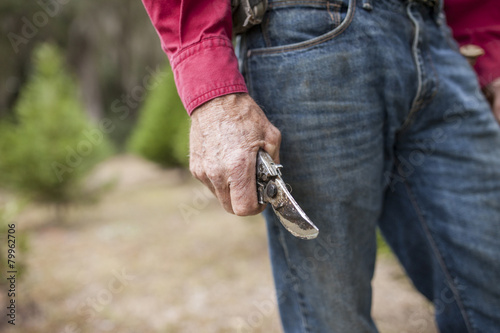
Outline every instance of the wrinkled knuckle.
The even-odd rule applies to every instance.
[[[281,140],[282,135],[280,130],[276,128],[276,134],[277,138]]]
[[[270,137],[271,141],[278,143],[281,142],[281,133],[277,128],[273,126],[271,131],[270,133]]]
[[[223,172],[218,168],[211,167],[206,170],[206,175],[213,183],[218,184],[222,182],[223,180]]]
[[[240,199],[245,198],[248,192],[251,187],[252,177],[253,171],[247,171],[248,165],[246,164],[241,166],[232,173],[228,179],[228,183],[229,183],[235,197]]]
[[[281,142],[282,136],[281,132],[277,129],[276,128],[277,133],[276,131],[276,140],[279,142]]]

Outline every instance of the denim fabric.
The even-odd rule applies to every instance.
[[[375,229],[378,224],[417,288],[435,304],[437,324],[442,332],[500,332],[500,130],[479,89],[474,73],[458,52],[439,8],[401,0],[333,0],[273,0],[261,26],[255,27],[242,37],[239,50],[242,70],[251,94],[282,133],[281,159],[285,181],[291,185],[294,197],[320,230],[319,238],[308,241],[293,238],[280,224],[271,211],[264,212],[268,226],[270,253],[284,332],[377,332],[371,317],[371,286],[376,250]],[[426,331],[421,322],[409,320],[408,325],[418,325],[415,330]]]

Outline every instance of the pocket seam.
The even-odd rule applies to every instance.
[[[290,44],[289,45],[264,48],[251,49],[247,51],[247,56],[250,57],[253,55],[271,54],[282,53],[304,49],[323,43],[336,37],[346,30],[350,25],[354,17],[356,8],[356,0],[349,0],[349,7],[347,12],[346,17],[341,24],[331,31],[327,33],[309,40],[298,43]]]

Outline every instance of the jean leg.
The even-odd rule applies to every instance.
[[[295,132],[292,139],[284,130],[281,156],[285,181],[291,185],[294,197],[321,231],[317,239],[306,241],[295,238],[282,227],[271,210],[265,212],[268,228],[270,253],[281,315],[285,332],[375,332],[375,327],[370,317],[371,297],[370,281],[373,274],[375,251],[374,228],[380,211],[381,185],[380,175],[382,160],[381,138],[356,148],[356,135],[341,138],[315,138],[317,131],[304,131],[299,135]],[[286,119],[285,127],[298,131],[309,120],[304,115]],[[330,128],[340,128],[339,124],[324,116],[321,121]],[[363,164],[362,160],[371,160],[374,164]],[[352,153],[351,159],[343,156],[346,152]]]
[[[363,83],[365,77],[357,76],[347,80],[338,76],[339,61],[344,61],[346,66],[356,67],[362,50],[352,50],[349,57],[345,52],[317,49],[304,54],[298,53],[261,58],[250,64],[252,95],[263,108],[271,121],[282,131],[282,143],[280,154],[285,182],[289,183],[293,189],[292,194],[320,231],[317,239],[307,241],[295,238],[282,227],[270,210],[265,214],[268,225],[270,252],[280,311],[285,332],[377,332],[370,315],[371,305],[371,279],[373,274],[375,255],[375,225],[381,209],[383,189],[382,171],[384,163],[384,115],[377,102],[369,99],[360,99],[359,95],[376,97],[381,95],[373,90],[379,87]],[[273,78],[265,77],[273,72]]]
[[[380,222],[381,229],[402,262],[417,288],[436,304],[436,320],[442,332],[500,332],[500,289],[498,283],[500,275],[500,135],[497,130],[482,126],[471,128],[480,124],[477,120],[478,114],[466,109],[453,114],[462,114],[464,118],[453,118],[464,122],[452,130],[456,122],[448,123],[434,129],[443,131],[443,142],[414,139],[407,138],[400,144],[396,157],[398,162],[394,170],[396,177],[387,192],[383,216]],[[491,112],[483,105],[484,112]]]
[[[369,68],[364,64],[358,64],[364,49],[348,49],[352,44],[347,39],[345,43],[329,45],[302,53],[297,52],[248,60],[250,93],[282,133],[281,159],[285,181],[291,185],[294,197],[320,230],[318,239],[306,241],[295,238],[282,228],[271,211],[265,213],[268,225],[270,253],[283,327],[286,333],[301,332],[377,332],[371,317],[371,280],[373,273],[376,247],[375,242],[375,228],[382,204],[383,186],[382,172],[384,165],[384,112],[378,100],[382,87],[371,84],[381,72],[377,71],[361,76],[344,76],[338,74],[347,68]]]
[[[242,39],[242,67],[251,95],[262,108],[270,120],[283,133],[280,154],[285,182],[291,185],[294,197],[320,230],[319,236],[316,240],[305,241],[292,237],[280,224],[269,209],[265,214],[268,225],[270,253],[283,327],[286,333],[301,332],[337,333],[350,332],[377,332],[371,317],[371,279],[373,275],[376,248],[375,239],[375,226],[381,212],[383,196],[383,171],[387,163],[387,146],[392,146],[386,139],[389,125],[401,118],[399,111],[411,104],[416,85],[413,63],[408,42],[412,35],[411,22],[406,18],[402,2],[380,3],[371,11],[365,10],[359,1],[352,23],[338,36],[335,31],[318,37],[309,33],[324,30],[316,25],[338,18],[350,19],[349,12],[332,15],[332,8],[327,1],[324,9],[307,8],[293,1],[277,1],[269,22],[265,20],[263,26],[254,28]],[[297,26],[299,34],[291,26],[281,30],[273,19]],[[337,7],[341,9],[357,1],[345,0]],[[323,2],[311,2],[314,7]],[[399,52],[387,52],[394,49]]]
[[[394,171],[390,177],[380,226],[385,236],[395,251],[416,287],[435,304],[437,324],[441,332],[500,332],[500,193],[500,130],[487,104],[481,95],[475,76],[463,58],[454,50],[447,47],[446,35],[440,27],[429,24],[423,27],[423,39],[428,47],[422,51],[428,64],[432,63],[435,91],[415,112],[410,126],[401,133],[396,143]]]

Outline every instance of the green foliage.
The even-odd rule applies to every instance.
[[[0,185],[36,201],[56,203],[67,203],[84,198],[83,180],[89,170],[110,153],[111,147],[102,133],[89,122],[77,95],[77,90],[73,80],[65,71],[63,58],[56,46],[43,44],[34,51],[34,71],[22,91],[14,110],[14,120],[4,122],[0,124]]]
[[[383,236],[382,235],[381,231],[377,228],[376,236],[377,240],[377,253],[380,255],[389,255],[393,252],[392,251],[390,247],[386,242]]]
[[[128,144],[129,150],[145,158],[160,164],[165,167],[174,166],[188,166],[189,132],[190,120],[177,93],[173,76],[167,68],[168,76],[164,73],[157,76],[155,81],[159,84],[151,90],[140,113],[140,117],[136,128]]]

